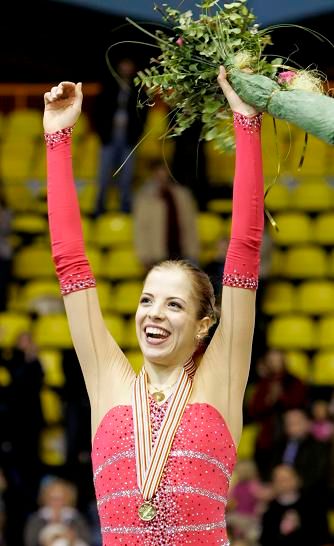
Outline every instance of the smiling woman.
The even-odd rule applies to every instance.
[[[81,111],[82,95],[81,84],[62,82],[45,94],[44,128],[47,147],[49,219],[53,257],[64,300],[73,341],[82,369],[91,403],[93,443],[92,450],[94,481],[104,546],[119,544],[150,546],[167,546],[217,544],[228,546],[225,517],[228,489],[236,458],[236,448],[241,434],[243,398],[249,370],[255,313],[255,290],[257,286],[260,247],[263,228],[263,184],[260,135],[261,117],[254,109],[240,100],[227,81],[225,70],[221,67],[218,81],[233,111],[237,146],[234,187],[232,233],[224,271],[221,318],[208,347],[204,350],[203,341],[215,321],[213,289],[207,276],[196,267],[186,261],[168,261],[154,267],[147,275],[136,314],[136,330],[143,357],[142,371],[136,376],[129,363],[104,324],[95,287],[96,283],[85,254],[71,161],[71,133]]]

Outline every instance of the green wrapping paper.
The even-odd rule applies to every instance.
[[[250,104],[260,111],[266,111],[272,116],[279,119],[285,120],[303,129],[307,132],[330,144],[334,144],[334,99],[328,96],[313,92],[298,90],[281,90],[281,88],[276,82],[265,76],[244,73],[232,69],[229,75],[229,79],[234,89],[244,101]]]

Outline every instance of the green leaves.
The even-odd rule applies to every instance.
[[[255,17],[248,9],[246,0],[240,0],[227,3],[222,7],[219,0],[203,0],[199,6],[202,9],[198,19],[194,19],[193,13],[189,10],[183,12],[170,6],[166,3],[156,7],[156,11],[160,12],[163,19],[170,27],[165,30],[156,30],[155,36],[161,52],[158,58],[152,59],[149,67],[139,72],[134,82],[146,91],[149,97],[158,93],[173,110],[173,135],[179,135],[196,121],[202,121],[202,138],[214,141],[218,148],[226,151],[234,147],[231,112],[217,82],[218,69],[221,64],[231,67],[237,53],[247,50],[251,63],[250,69],[275,78],[276,70],[274,63],[268,63],[263,54],[263,50],[266,44],[270,43],[270,36],[263,31],[259,33],[254,21]]]

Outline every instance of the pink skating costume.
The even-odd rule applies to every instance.
[[[253,327],[253,303],[245,293],[256,289],[259,263],[259,252],[263,227],[263,185],[260,136],[261,117],[249,118],[236,113],[235,124],[237,146],[235,179],[234,183],[232,232],[224,275],[222,329],[218,328],[195,374],[192,393],[177,430],[159,487],[152,501],[157,511],[156,517],[151,521],[142,521],[138,515],[138,508],[144,500],[137,483],[131,390],[136,377],[126,358],[105,328],[98,301],[93,274],[85,256],[77,199],[73,179],[71,161],[71,138],[69,129],[46,136],[48,156],[48,201],[52,252],[64,299],[74,345],[81,365],[91,403],[93,435],[92,456],[95,489],[104,545],[143,546],[229,545],[226,528],[225,513],[229,484],[236,459],[236,450],[229,428],[234,418],[226,421],[222,415],[233,414],[233,407],[237,404],[241,406],[241,399],[234,400],[230,389],[238,379],[233,376],[233,367],[244,360],[245,368],[239,375],[246,382],[250,357]],[[149,396],[152,440],[154,444],[170,400],[160,405]],[[241,312],[235,313],[236,302]],[[240,300],[234,301],[238,292]]]

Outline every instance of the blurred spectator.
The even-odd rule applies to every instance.
[[[278,465],[274,470],[272,482],[275,496],[263,516],[260,543],[263,546],[321,546],[327,543],[328,535],[326,512],[320,509],[314,497],[312,498],[301,492],[301,482],[295,469],[288,465]]]
[[[143,130],[145,117],[145,109],[137,110],[138,92],[133,82],[137,69],[133,60],[129,58],[123,58],[118,63],[116,67],[118,78],[109,73],[104,76],[102,83],[102,90],[97,97],[94,113],[93,123],[102,143],[98,180],[98,192],[95,213],[96,217],[105,211],[109,186],[112,180],[113,173],[126,161],[115,180],[118,185],[120,196],[120,207],[123,212],[131,212],[131,188],[134,170],[134,155],[129,155],[138,141]]]
[[[0,546],[6,546],[5,535],[6,515],[6,511],[4,495],[7,486],[4,474],[1,468],[0,469]]]
[[[39,445],[40,435],[43,425],[43,420],[40,397],[43,380],[43,372],[41,364],[38,358],[37,349],[29,332],[22,332],[18,338],[10,359],[5,362],[11,379],[8,389],[8,425],[4,456],[4,469],[8,486],[8,490],[6,494],[8,543],[20,546],[23,523],[30,512],[36,509],[36,499],[41,472],[41,464],[39,456]]]
[[[329,403],[324,400],[315,400],[312,405],[311,411],[313,419],[311,425],[311,433],[316,440],[325,442],[329,442],[333,438],[334,430],[334,424],[330,417],[329,408]]]
[[[265,354],[262,362],[263,366],[262,375],[255,385],[253,393],[248,404],[248,412],[251,418],[259,422],[259,430],[256,442],[256,448],[255,457],[262,479],[268,480],[270,476],[270,461],[274,443],[278,441],[282,434],[282,413],[292,408],[304,408],[307,402],[307,387],[301,380],[293,376],[287,371],[283,352],[273,349],[269,349]]]
[[[52,523],[44,527],[40,533],[38,541],[38,545],[43,546],[89,546],[87,543],[79,539],[75,531],[66,525],[57,523]]]
[[[175,138],[175,146],[171,169],[173,175],[178,182],[183,185],[188,187],[194,195],[197,202],[198,210],[205,211],[209,195],[209,184],[207,172],[207,161],[205,151],[205,143],[201,138],[202,124],[197,122],[190,127]]]
[[[13,249],[9,237],[11,233],[11,225],[12,215],[0,194],[0,312],[6,309],[8,283],[10,282]]]
[[[274,444],[272,460],[273,467],[279,464],[284,464],[293,466],[301,477],[304,489],[319,495],[319,503],[325,500],[327,490],[329,474],[329,445],[319,442],[311,435],[311,422],[304,410],[300,409],[294,409],[286,412],[284,416],[284,437],[279,441]]]
[[[24,542],[25,546],[38,546],[40,536],[42,541],[43,535],[40,533],[45,530],[45,535],[47,535],[47,529],[50,524],[55,524],[63,526],[70,531],[71,541],[67,538],[68,542],[60,543],[72,546],[82,546],[82,542],[90,544],[90,532],[87,524],[85,520],[75,507],[77,500],[77,491],[75,486],[71,483],[58,478],[54,478],[47,481],[41,485],[39,496],[40,509],[29,517],[24,532]],[[48,545],[50,542],[45,542],[45,538],[44,543]],[[51,542],[52,546],[55,545]]]
[[[227,250],[229,242],[229,238],[224,237],[217,242],[216,246],[215,253],[212,259],[204,268],[205,272],[208,274],[213,285],[214,290],[216,298],[216,302],[221,300],[222,286],[222,277],[224,269]]]
[[[166,166],[162,160],[152,160],[150,164],[150,177],[137,192],[134,205],[135,241],[137,253],[144,266],[148,269],[157,262],[167,259],[188,259],[196,263],[198,260],[199,246],[196,222],[196,208],[194,200],[189,190],[171,179]]]
[[[259,537],[259,522],[261,513],[264,507],[264,503],[271,498],[271,490],[259,480],[255,462],[251,460],[241,460],[236,464],[235,474],[237,482],[230,490],[227,515],[227,520],[230,531],[235,538],[248,539],[252,544]]]

